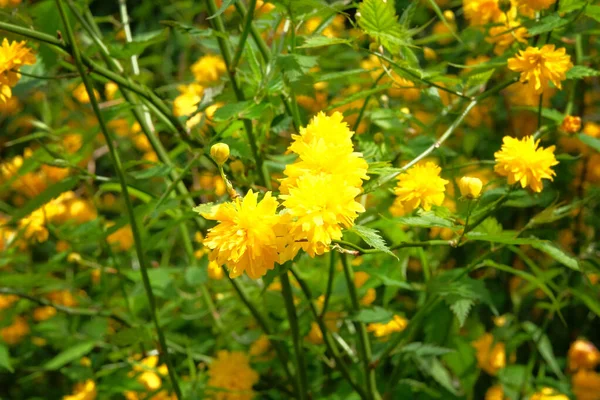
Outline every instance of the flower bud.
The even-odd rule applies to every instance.
[[[483,186],[482,181],[478,178],[465,176],[460,179],[458,185],[462,196],[471,199],[479,197]]]
[[[224,143],[217,143],[211,147],[210,152],[211,156],[216,163],[220,166],[224,164],[228,160],[230,152],[229,146]]]
[[[507,13],[510,9],[512,5],[510,0],[501,0],[498,2],[498,6],[499,8],[502,12]]]
[[[571,134],[577,133],[581,128],[581,118],[577,116],[573,116],[568,115],[564,119],[561,125],[561,129],[565,132]]]
[[[379,132],[375,134],[373,138],[375,143],[378,144],[379,144],[383,143],[385,138],[383,134],[380,132]]]
[[[429,61],[435,61],[437,57],[436,51],[431,48],[427,47],[424,47],[423,50],[425,59]]]
[[[572,343],[568,352],[569,369],[573,371],[577,370],[581,368],[586,369],[595,369],[600,361],[600,353],[596,347],[589,341],[579,339]]]
[[[443,12],[443,14],[444,18],[449,22],[453,22],[455,21],[455,17],[454,13],[450,10],[447,10]]]

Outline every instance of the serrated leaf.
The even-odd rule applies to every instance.
[[[148,32],[143,34],[139,34],[130,42],[125,43],[121,46],[116,46],[114,45],[110,46],[110,50],[111,56],[122,59],[130,57],[134,55],[140,55],[148,46],[165,41],[168,37],[168,29],[157,30],[159,31]]]
[[[421,214],[417,216],[408,216],[400,217],[395,219],[399,224],[403,224],[408,226],[417,227],[424,227],[428,228],[433,227],[442,227],[451,228],[454,226],[452,221],[435,215],[433,211],[428,211]]]
[[[563,252],[560,248],[556,247],[552,242],[539,240],[531,245],[533,247],[545,253],[560,263],[576,271],[580,271],[579,263],[576,259],[570,256]]]
[[[4,344],[0,343],[0,368],[3,368],[7,370],[12,373],[14,370],[12,366],[12,364],[10,360],[10,355],[8,349]]]
[[[318,58],[314,56],[310,56],[297,54],[280,54],[276,59],[276,64],[288,78],[292,82],[297,80],[309,72],[317,63]]]
[[[437,358],[424,359],[424,358],[413,357],[422,372],[423,373],[430,376],[444,388],[449,391],[456,396],[460,395],[457,389],[454,385],[455,380],[450,373]]]
[[[206,38],[218,36],[225,38],[227,37],[219,32],[209,29],[200,29],[190,25],[183,24],[177,21],[165,20],[167,21],[160,21],[161,24],[167,26],[171,27],[192,37],[199,38]]]
[[[211,203],[205,203],[197,206],[192,209],[195,213],[196,212],[201,215],[205,214],[209,214],[212,213],[214,207],[217,206],[215,203],[209,202]]]
[[[535,23],[535,25],[528,29],[529,36],[534,36],[555,30],[563,26],[569,24],[570,20],[566,18],[562,18],[559,14],[551,14],[541,19]]]
[[[400,47],[409,44],[409,37],[407,31],[398,22],[393,1],[373,0],[364,0],[359,6],[360,17],[358,21],[359,26],[370,36],[375,39],[385,47],[392,53],[397,53]]]
[[[473,300],[467,299],[460,299],[455,301],[450,304],[450,308],[456,316],[459,321],[460,326],[462,329],[470,311],[474,304]]]
[[[391,255],[397,259],[397,257],[389,248],[385,242],[379,234],[377,230],[363,226],[359,225],[354,225],[349,231],[356,234],[360,237],[370,246],[387,254]]]
[[[584,66],[578,65],[571,68],[566,74],[566,79],[579,79],[592,76],[600,76],[600,71]]]
[[[329,46],[339,44],[347,44],[351,43],[351,40],[347,39],[333,37],[321,36],[313,36],[306,38],[305,42],[300,46],[296,48],[313,48]]]
[[[43,365],[43,369],[48,370],[56,370],[73,361],[78,360],[82,357],[88,354],[95,347],[96,343],[95,341],[84,341],[86,342],[79,343],[69,347]]]
[[[384,323],[388,322],[394,317],[392,312],[381,307],[374,307],[362,309],[352,318],[353,320],[365,323]]]
[[[581,141],[595,150],[599,152],[600,152],[600,139],[596,138],[593,137],[586,134],[580,133],[578,136]]]

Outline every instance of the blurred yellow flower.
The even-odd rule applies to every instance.
[[[249,360],[247,355],[241,352],[231,352],[224,350],[217,352],[217,357],[210,363],[208,371],[208,387],[219,390],[211,390],[211,398],[217,400],[251,400],[254,396],[253,385],[257,383],[259,379],[259,375],[250,365]]]
[[[555,3],[556,3],[557,0],[517,0],[519,4],[521,4],[531,9],[538,11],[543,10],[548,8]]]
[[[95,400],[97,396],[96,383],[92,380],[85,380],[87,381],[76,384],[73,390],[74,393],[71,395],[63,396],[62,400]]]
[[[24,337],[28,335],[30,331],[29,326],[27,322],[24,318],[20,316],[16,316],[10,325],[0,328],[0,337],[6,344],[11,345],[15,345],[22,341]]]
[[[458,184],[461,195],[466,198],[471,199],[479,197],[482,189],[483,184],[480,179],[475,177],[464,176],[459,180]]]
[[[130,225],[126,225],[111,233],[107,238],[107,242],[116,249],[120,251],[127,251],[133,246],[134,242],[133,233]],[[109,228],[115,224],[113,223],[108,223],[106,228]]]
[[[220,78],[226,71],[226,67],[225,63],[221,57],[216,55],[205,55],[192,64],[190,68],[195,78],[196,82],[202,85],[209,85],[218,82]]]
[[[386,323],[372,323],[368,324],[367,329],[369,332],[373,332],[374,336],[378,338],[385,338],[393,333],[402,331],[406,328],[408,324],[408,320],[398,315],[394,315],[393,319]]]
[[[494,52],[497,55],[501,55],[516,41],[520,43],[527,43],[527,38],[528,36],[527,29],[521,25],[521,23],[511,18],[507,20],[504,17],[505,21],[503,25],[491,27],[489,31],[489,35],[486,39],[487,42],[495,45]]]
[[[561,82],[566,79],[566,72],[570,70],[573,66],[570,57],[566,52],[565,48],[556,49],[554,45],[544,45],[541,49],[536,47],[529,47],[525,50],[522,50],[512,58],[508,59],[508,68],[513,71],[520,72],[520,81],[533,83],[535,91],[538,95],[543,93],[549,86],[550,80],[558,89],[562,89]]]
[[[568,361],[569,369],[573,371],[580,369],[595,369],[600,362],[600,352],[594,345],[594,344],[586,340],[578,339],[571,344],[568,353]]]
[[[0,310],[4,310],[9,308],[15,303],[19,300],[19,297],[15,295],[8,295],[0,294]]]
[[[90,102],[90,98],[88,93],[83,83],[81,83],[73,90],[72,94],[75,99],[79,102],[83,104],[89,104]],[[93,93],[96,99],[99,99],[99,94],[96,89],[93,89]]]
[[[478,362],[478,366],[489,374],[492,375],[496,375],[497,371],[505,367],[506,365],[506,361],[505,344],[501,342],[494,343],[494,337],[489,333],[485,333],[478,339],[472,343],[473,347],[477,350],[476,357]]]
[[[42,307],[37,307],[33,312],[33,316],[34,320],[40,322],[40,321],[44,321],[49,319],[56,315],[57,312],[55,308],[51,306],[44,306]]]
[[[193,83],[188,85],[181,85],[176,88],[180,91],[180,95],[175,98],[173,105],[173,112],[175,116],[189,116],[195,113],[202,98],[205,89],[200,85],[196,83]]]
[[[529,400],[569,400],[569,397],[563,394],[561,394],[553,389],[548,387],[545,387],[540,390],[529,397]]]
[[[484,400],[503,400],[505,399],[503,390],[501,385],[493,385],[495,386],[491,386],[486,392],[485,395]]]
[[[394,191],[398,200],[404,207],[405,211],[411,211],[419,207],[427,211],[431,209],[432,205],[441,205],[444,200],[445,194],[445,185],[450,181],[440,178],[441,168],[432,162],[425,162],[414,166],[398,176],[398,182]]]
[[[588,370],[580,369],[572,378],[573,393],[575,394],[577,400],[600,400],[600,374],[592,370]]]
[[[495,170],[499,175],[507,177],[509,184],[520,183],[522,188],[530,187],[535,192],[541,192],[543,188],[542,179],[548,179],[552,181],[555,174],[551,167],[559,164],[554,155],[555,146],[551,146],[547,148],[538,148],[540,140],[536,140],[531,136],[526,137],[521,140],[505,136],[501,150],[494,154],[496,162]]]
[[[563,120],[561,124],[561,130],[567,133],[572,134],[576,133],[580,130],[582,125],[580,117],[576,116],[567,115]]]
[[[27,43],[24,41],[19,42],[13,41],[9,43],[8,39],[4,38],[0,47],[0,102],[4,103],[13,96],[11,88],[17,84],[21,76],[19,72],[20,68],[24,65],[32,65],[36,62],[36,58],[31,49],[25,47]]]
[[[469,23],[474,26],[483,25],[490,22],[496,22],[502,16],[502,12],[499,7],[499,0],[463,0],[463,8],[464,14]]]

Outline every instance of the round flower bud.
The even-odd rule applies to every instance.
[[[211,147],[210,152],[211,156],[215,162],[219,165],[223,165],[229,158],[230,150],[228,145],[224,143],[217,143]]]
[[[505,13],[509,11],[512,5],[510,0],[500,0],[498,4],[500,10]]]
[[[375,143],[378,144],[379,144],[383,143],[385,138],[383,134],[380,132],[379,132],[375,134],[373,138]]]
[[[581,118],[577,116],[573,116],[568,115],[564,119],[561,125],[561,129],[565,132],[571,134],[577,133],[581,128]]]
[[[454,13],[450,10],[447,10],[443,12],[443,14],[444,18],[449,22],[453,22],[455,21],[455,17]]]
[[[478,178],[465,176],[460,179],[458,185],[462,196],[471,199],[479,197],[483,186],[482,181]]]
[[[435,61],[437,57],[436,51],[431,48],[427,47],[424,47],[423,50],[425,59],[429,61]]]

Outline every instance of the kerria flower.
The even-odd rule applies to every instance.
[[[232,202],[225,203],[215,206],[210,212],[201,214],[206,219],[218,221],[217,225],[209,230],[203,244],[212,250],[209,256],[209,261],[216,261],[219,266],[224,265],[228,268],[230,277],[234,278],[246,273],[250,278],[257,279],[264,275],[279,262],[279,252],[284,246],[284,237],[287,233],[283,223],[285,217],[277,213],[278,202],[268,191],[259,203],[258,194],[250,190],[243,199],[237,198]]]
[[[11,88],[17,84],[21,76],[19,72],[20,67],[24,65],[32,65],[36,62],[36,58],[31,49],[27,48],[25,41],[17,42],[13,40],[10,44],[8,39],[4,38],[0,47],[0,102],[4,103],[13,96]]]
[[[463,0],[463,10],[466,18],[472,26],[483,25],[490,22],[495,22],[499,20],[503,14],[499,7],[499,0]]]
[[[490,28],[489,35],[485,40],[489,43],[495,44],[494,51],[495,55],[501,55],[516,41],[520,43],[527,43],[528,32],[526,28],[522,26],[519,22],[509,17],[509,19],[504,18],[505,22],[501,25]]]
[[[380,338],[384,338],[388,336],[393,333],[402,331],[406,328],[408,324],[408,320],[398,315],[394,315],[392,319],[386,323],[372,323],[368,325],[367,329],[369,332],[373,332],[374,336]]]
[[[444,200],[445,194],[445,185],[450,181],[440,178],[441,168],[432,162],[427,162],[423,164],[417,164],[398,176],[398,181],[397,186],[394,191],[397,197],[398,205],[403,207],[406,213],[420,207],[427,211],[431,209],[432,205],[441,205]]]
[[[600,374],[592,370],[586,370],[582,369],[572,376],[572,390],[577,400],[596,400],[599,398],[600,388]]]
[[[177,88],[181,94],[175,98],[173,105],[173,112],[175,116],[188,116],[193,114],[197,111],[198,105],[202,99],[204,88],[200,85],[196,83],[194,83],[187,85],[181,85]]]
[[[63,396],[62,400],[92,400],[96,399],[97,394],[96,385],[93,380],[86,380],[86,381],[76,384],[73,390],[74,393],[71,395]]]
[[[223,350],[217,353],[217,357],[210,363],[208,371],[208,387],[217,390],[211,390],[211,398],[217,400],[251,400],[254,396],[253,385],[257,383],[259,379],[259,375],[250,365],[247,355],[241,352],[231,352]]]
[[[498,371],[506,366],[506,361],[505,344],[501,342],[495,342],[492,334],[488,333],[484,333],[481,337],[472,343],[472,345],[477,351],[476,356],[479,367],[491,375],[495,375]]]
[[[551,146],[547,148],[538,148],[540,140],[536,140],[531,136],[526,137],[521,140],[507,136],[504,136],[501,150],[494,154],[496,162],[495,170],[499,175],[507,177],[509,184],[520,183],[522,188],[530,187],[535,192],[540,192],[543,188],[542,179],[548,179],[552,181],[555,174],[551,167],[559,164],[554,155],[555,146]]]
[[[225,63],[221,57],[216,55],[205,55],[196,61],[190,68],[197,82],[203,85],[208,85],[217,82],[226,71],[226,67]]]
[[[529,398],[529,400],[569,400],[569,397],[559,392],[552,388],[548,387],[544,387],[539,391],[533,394]]]
[[[543,93],[549,86],[550,80],[558,89],[562,88],[561,82],[566,79],[566,72],[570,70],[573,66],[570,57],[566,52],[565,48],[556,49],[554,45],[544,45],[541,49],[536,47],[528,47],[525,51],[522,50],[513,58],[508,59],[508,68],[513,71],[520,72],[520,81],[533,83],[535,91],[538,95]]]

